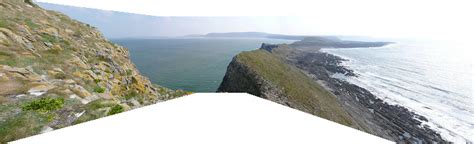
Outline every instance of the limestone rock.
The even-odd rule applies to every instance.
[[[55,86],[47,84],[43,84],[36,86],[29,89],[28,92],[31,95],[36,96],[40,96],[45,93],[49,90],[54,88]]]
[[[79,85],[72,85],[71,84],[70,89],[79,96],[83,98],[91,96],[91,93],[86,90],[86,89]]]

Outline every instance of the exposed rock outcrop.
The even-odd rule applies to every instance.
[[[0,143],[40,133],[42,129],[55,129],[117,113],[126,110],[165,100],[185,94],[181,91],[178,92],[154,85],[146,78],[141,75],[130,60],[128,50],[125,48],[107,41],[94,27],[71,19],[63,14],[42,9],[29,0],[0,0],[0,7],[0,132]]]
[[[337,100],[336,97],[311,80],[310,78],[295,67],[287,64],[279,57],[263,49],[241,53],[235,57],[229,65],[225,76],[217,92],[246,92],[302,111],[313,114],[332,121],[359,129],[365,129],[354,121]],[[268,45],[262,45],[263,48],[273,47]],[[278,50],[277,52],[283,54],[286,52]],[[281,45],[282,48],[287,48],[287,45]],[[279,48],[272,48],[274,50]]]
[[[347,76],[357,76],[354,72],[340,65],[341,62],[346,60],[330,54],[320,52],[316,53],[310,53],[304,53],[294,58],[295,60],[290,62],[294,65],[304,71],[314,79],[337,96],[340,102],[344,104],[345,109],[359,122],[365,124],[369,133],[400,143],[448,143],[440,137],[440,135],[425,125],[421,125],[422,122],[427,121],[425,117],[418,115],[404,107],[396,105],[390,105],[377,97],[367,90],[358,86],[339,79],[331,77],[331,75],[338,74],[343,74]]]

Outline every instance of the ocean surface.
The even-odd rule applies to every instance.
[[[443,138],[456,143],[466,143],[466,141],[474,142],[474,124],[473,67],[471,47],[449,43],[400,41],[396,43],[378,48],[324,49],[321,50],[350,60],[343,63],[344,65],[353,70],[360,76],[356,77],[347,77],[337,74],[333,76],[342,79],[367,89],[380,98],[391,104],[403,106],[418,114],[427,117],[430,122],[424,123],[440,133]]]
[[[215,92],[220,84],[225,74],[228,65],[234,56],[243,51],[247,51],[256,49],[260,47],[262,43],[292,43],[292,40],[269,39],[257,38],[176,38],[174,39],[112,39],[112,41],[128,48],[133,62],[142,74],[146,76],[154,83],[173,89],[180,89],[195,92]]]

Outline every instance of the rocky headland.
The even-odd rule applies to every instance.
[[[390,105],[385,102],[374,95],[369,91],[356,85],[347,82],[343,80],[332,77],[335,74],[341,74],[347,76],[358,76],[353,71],[341,65],[344,59],[327,53],[319,52],[319,48],[326,47],[331,47],[336,48],[341,45],[347,48],[351,46],[358,47],[367,47],[382,46],[390,43],[387,42],[353,42],[350,46],[347,41],[342,44],[335,43],[316,44],[316,41],[327,42],[328,38],[310,38],[313,44],[312,46],[305,42],[303,47],[301,41],[289,45],[285,44],[274,45],[270,44],[262,44],[260,49],[248,52],[244,52],[236,56],[233,61],[229,64],[226,74],[218,90],[220,92],[246,92],[264,98],[331,120],[328,116],[334,113],[331,108],[327,108],[320,104],[326,101],[320,97],[323,95],[337,99],[328,103],[339,107],[349,116],[350,124],[337,122],[399,143],[449,143],[442,139],[440,135],[427,126],[421,125],[423,121],[428,121],[425,117],[416,114],[403,107],[395,105]],[[320,91],[304,94],[291,92],[292,87],[287,84],[293,82],[292,86],[297,87],[299,92],[310,91],[307,87],[314,87],[306,85],[314,85],[321,88]],[[325,115],[321,115],[317,113],[313,113],[313,108],[321,108],[325,110]],[[292,101],[288,98],[301,96],[304,95],[303,101]],[[277,69],[261,69],[266,66],[271,67],[285,67],[280,71]],[[320,103],[308,103],[304,101],[316,99],[323,102]],[[272,56],[275,60],[262,59],[262,58]],[[297,79],[293,78],[295,75],[299,75]],[[309,79],[311,83],[304,82]],[[270,77],[267,75],[274,75]]]

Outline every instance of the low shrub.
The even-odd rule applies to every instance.
[[[120,113],[124,111],[124,109],[121,105],[117,104],[113,106],[108,113],[108,115],[112,115]]]
[[[45,97],[38,99],[28,102],[22,106],[22,110],[25,111],[33,110],[34,111],[45,112],[49,112],[61,109],[62,108],[64,104],[64,99],[62,98],[58,98]]]

